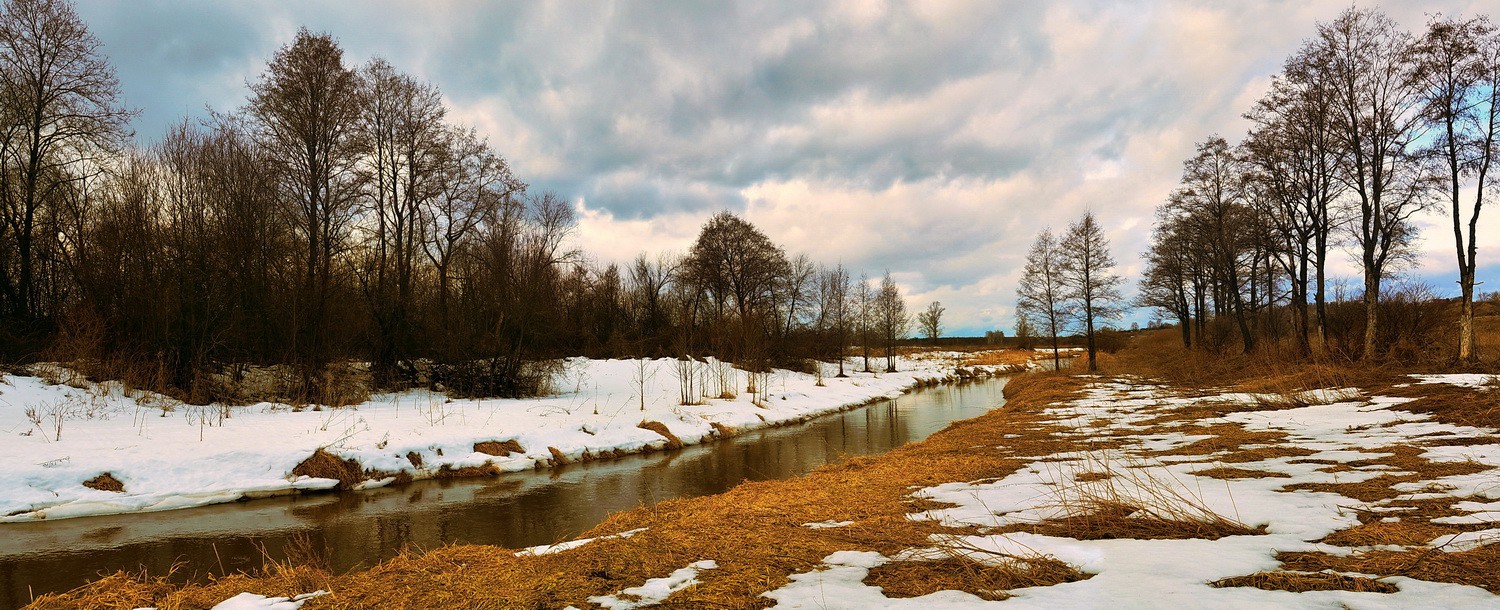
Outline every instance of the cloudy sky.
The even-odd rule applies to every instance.
[[[791,252],[897,279],[914,309],[940,299],[948,309],[950,335],[1011,328],[1015,286],[1026,247],[1042,228],[1059,229],[1092,208],[1107,228],[1121,272],[1133,287],[1155,208],[1172,190],[1195,143],[1217,133],[1235,142],[1248,126],[1240,116],[1263,92],[1283,60],[1349,1],[975,2],[593,2],[236,2],[80,0],[78,9],[116,66],[127,103],[143,111],[134,126],[143,145],[159,137],[170,122],[239,107],[270,56],[303,26],[335,35],[353,64],[378,56],[440,87],[455,119],[479,129],[533,188],[553,190],[577,203],[577,244],[599,262],[625,262],[642,250],[684,252],[708,216],[724,209],[743,215]],[[1414,274],[1443,292],[1453,292],[1453,238],[1433,215]],[[1500,15],[1500,1],[1390,1],[1379,6],[1409,30],[1424,26],[1427,12]],[[1492,210],[1484,223],[1491,238],[1481,251],[1483,289],[1500,289],[1500,210]],[[1353,277],[1355,267],[1340,257],[1338,273]]]

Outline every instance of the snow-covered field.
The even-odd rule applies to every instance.
[[[1375,549],[1317,542],[1330,534],[1359,525],[1362,510],[1396,514],[1411,501],[1438,499],[1463,513],[1432,522],[1463,523],[1482,529],[1438,537],[1418,546],[1380,549],[1457,552],[1500,541],[1500,438],[1494,430],[1449,425],[1394,408],[1409,400],[1337,391],[1320,393],[1327,403],[1298,408],[1257,410],[1256,396],[1239,394],[1186,398],[1150,385],[1117,379],[1096,382],[1085,398],[1046,411],[1074,428],[1069,437],[1125,440],[1121,447],[1033,456],[1032,464],[1000,480],[946,483],[916,491],[916,496],[957,506],[911,515],[956,527],[977,526],[981,534],[935,539],[933,548],[911,549],[890,558],[874,552],[844,551],[827,556],[819,570],[793,575],[789,584],[765,594],[784,608],[1157,608],[1500,608],[1500,597],[1481,588],[1386,575],[1382,580],[1399,588],[1393,593],[1330,591],[1287,592],[1240,586],[1216,588],[1211,581],[1282,569],[1276,553],[1304,551],[1346,556]],[[1092,576],[1077,582],[1015,590],[1012,599],[992,603],[960,591],[943,591],[917,598],[892,599],[864,581],[872,568],[891,562],[943,557],[957,548],[979,561],[1004,562],[1007,556],[1053,556]],[[1166,498],[1180,510],[1211,512],[1253,527],[1264,527],[1264,534],[1205,539],[1126,539],[1086,540],[1021,532],[988,535],[984,530],[1065,518],[1082,505],[1078,498],[1099,493],[1151,508]],[[1277,445],[1309,450],[1303,455],[1231,463],[1234,468],[1267,472],[1265,477],[1222,479],[1193,474],[1218,465],[1221,455],[1161,454],[1211,436],[1196,433],[1212,425],[1236,424],[1251,432],[1286,432]],[[1398,483],[1399,496],[1369,503],[1325,491],[1286,488],[1304,484],[1361,482],[1378,476],[1408,474],[1386,465],[1347,465],[1392,455],[1384,449],[1399,445],[1427,446],[1421,457],[1434,462],[1469,462],[1479,472]],[[1182,423],[1179,431],[1164,432],[1142,423],[1170,412],[1205,404],[1238,406],[1225,416]],[[1469,376],[1424,376],[1422,381],[1480,388],[1489,380]]]
[[[812,375],[775,370],[762,395],[745,394],[746,373],[733,372],[736,397],[704,399],[703,404],[680,406],[677,360],[570,360],[556,385],[558,395],[524,400],[452,400],[441,394],[419,391],[377,396],[363,404],[335,409],[301,408],[269,403],[232,407],[184,405],[157,395],[125,391],[118,383],[53,385],[37,377],[5,375],[0,390],[0,523],[181,508],[336,487],[339,481],[291,474],[295,467],[320,449],[339,458],[351,459],[376,476],[356,487],[386,486],[400,477],[427,478],[470,466],[514,472],[614,453],[628,453],[663,448],[669,439],[639,424],[657,421],[685,444],[696,444],[720,435],[793,422],[900,393],[916,385],[955,378],[964,353],[935,352],[898,360],[899,373],[826,377],[820,387]],[[83,484],[107,472],[124,491],[88,488]],[[716,363],[699,364],[699,387],[716,369]],[[482,454],[475,445],[492,441],[509,447]],[[975,366],[967,369],[1000,374],[1005,366]]]

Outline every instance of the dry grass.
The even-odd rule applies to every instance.
[[[1288,436],[1282,432],[1260,431],[1251,431],[1238,424],[1230,423],[1222,423],[1208,426],[1190,428],[1182,431],[1195,435],[1213,435],[1209,438],[1201,439],[1180,447],[1156,452],[1155,456],[1166,456],[1209,455],[1227,452],[1240,452],[1245,451],[1244,445],[1264,445],[1269,447],[1284,440]],[[1233,460],[1237,461],[1254,461],[1252,460]],[[1258,449],[1254,446],[1250,450]]]
[[[97,490],[113,492],[125,492],[124,484],[107,471],[97,476],[81,483],[85,487]]]
[[[638,424],[638,428],[645,429],[654,432],[663,437],[667,440],[666,449],[679,449],[683,447],[682,441],[663,424],[655,421],[643,421]]]
[[[510,439],[505,441],[485,441],[473,444],[473,451],[499,457],[505,457],[515,453],[524,453],[525,449],[514,439]]]
[[[411,474],[404,472],[395,473],[363,468],[359,462],[351,458],[339,458],[320,447],[309,457],[294,467],[290,474],[294,476],[304,476],[337,480],[339,490],[347,490],[367,480],[377,480],[394,477],[396,483],[406,483],[412,480]],[[420,465],[420,455],[414,461],[411,453],[406,458],[415,465]]]
[[[1374,466],[1386,466],[1395,470],[1393,474],[1382,474],[1363,481],[1336,483],[1300,483],[1283,487],[1282,491],[1308,490],[1334,493],[1365,502],[1374,502],[1396,498],[1412,492],[1395,489],[1395,485],[1431,480],[1449,476],[1473,474],[1490,470],[1489,466],[1473,460],[1458,462],[1437,462],[1422,457],[1423,449],[1408,445],[1397,445],[1368,451],[1386,453],[1383,457],[1355,461],[1322,469],[1329,472],[1336,472],[1354,468]]]
[[[1029,350],[1017,350],[1007,349],[1005,350],[990,350],[974,352],[966,356],[960,366],[976,366],[980,365],[999,366],[1025,366],[1031,359],[1034,353]]]
[[[1187,473],[1193,475],[1224,480],[1254,478],[1290,478],[1288,474],[1278,472],[1227,467],[1217,467]]]
[[[1500,390],[1487,388],[1477,389],[1439,383],[1435,384],[1414,384],[1399,388],[1389,384],[1377,389],[1383,395],[1414,398],[1415,400],[1399,405],[1400,409],[1417,413],[1427,414],[1439,421],[1465,426],[1488,427],[1500,427]]]
[[[126,610],[149,607],[161,610],[183,610],[209,608],[242,592],[251,592],[273,597],[288,597],[319,590],[327,590],[333,578],[327,571],[315,567],[267,560],[265,567],[252,574],[238,574],[214,577],[210,576],[207,582],[186,586],[176,584],[173,573],[154,576],[143,573],[116,572],[67,593],[42,595],[26,607],[35,610],[47,610],[81,608],[112,610]]]
[[[339,488],[346,490],[367,479],[359,462],[353,459],[345,459],[335,456],[319,447],[311,456],[295,466],[291,472],[292,476],[306,476],[315,478],[334,479],[339,481]]]
[[[1395,585],[1368,578],[1328,572],[1268,572],[1263,571],[1248,575],[1222,579],[1209,583],[1214,587],[1253,587],[1266,590],[1275,590],[1297,592],[1340,590],[1358,592],[1394,593],[1399,590]]]
[[[1008,590],[1027,587],[1048,586],[1087,579],[1090,575],[1084,574],[1074,567],[1051,557],[1006,557],[997,563],[979,561],[964,553],[955,553],[941,559],[891,562],[871,569],[863,582],[868,585],[880,587],[887,597],[902,598],[918,597],[946,590],[957,590],[971,593],[982,599],[996,601],[1012,597]]]
[[[1314,552],[1278,553],[1277,558],[1288,569],[1307,571],[1330,570],[1344,572],[1353,572],[1383,576],[1403,576],[1423,580],[1464,584],[1481,587],[1500,595],[1500,571],[1494,568],[1500,564],[1500,544],[1491,544],[1463,552],[1446,552],[1436,549],[1413,549],[1399,552],[1379,550],[1340,556]]]
[[[1210,513],[1174,511],[1162,516],[1156,508],[1122,502],[1099,501],[1069,516],[1030,524],[1019,524],[1001,528],[1001,532],[1028,532],[1034,534],[1087,540],[1136,539],[1205,539],[1214,540],[1228,536],[1265,534],[1265,527],[1252,528],[1234,520]]]
[[[1457,533],[1457,529],[1415,520],[1388,521],[1380,520],[1372,520],[1348,529],[1335,532],[1321,539],[1320,543],[1346,547],[1368,547],[1380,545],[1424,546],[1429,542],[1441,536]]]

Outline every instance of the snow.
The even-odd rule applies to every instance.
[[[826,377],[820,387],[813,375],[779,370],[772,373],[766,395],[739,394],[735,399],[706,399],[699,405],[680,405],[675,360],[567,360],[556,395],[532,399],[455,400],[426,390],[380,395],[354,407],[297,409],[285,404],[264,403],[232,407],[186,405],[158,395],[127,390],[118,383],[49,384],[40,377],[5,375],[0,390],[0,506],[0,523],[172,509],[334,488],[338,481],[290,475],[295,466],[320,449],[387,475],[359,484],[362,489],[390,484],[400,472],[417,479],[432,477],[442,469],[491,466],[502,471],[527,470],[614,452],[630,453],[665,447],[666,438],[637,424],[659,422],[686,445],[701,443],[720,435],[722,430],[738,432],[791,423],[891,396],[920,384],[953,379],[966,354],[940,351],[896,362],[900,373],[854,373],[846,378]],[[478,441],[517,441],[525,451],[500,457],[474,451]],[[124,485],[123,493],[90,489],[81,483],[107,472]],[[963,368],[999,374],[1008,368],[982,365]],[[734,391],[745,389],[746,374],[735,370]],[[711,360],[697,367],[706,372],[719,364]]]
[[[212,610],[298,610],[307,600],[327,594],[326,590],[290,597],[270,597],[246,592],[224,601],[214,606]]]
[[[1412,377],[1417,378],[1420,384],[1446,384],[1464,387],[1477,388],[1492,387],[1500,381],[1500,377],[1493,375],[1469,373],[1471,374],[1412,375]]]
[[[1254,406],[1260,398],[1242,393],[1183,399],[1138,380],[1099,380],[1082,399],[1048,408],[1046,413],[1075,427],[1065,435],[1085,439],[1105,433],[1127,432],[1121,448],[1033,456],[1030,464],[1001,479],[939,484],[916,491],[914,496],[956,506],[911,515],[953,527],[978,526],[978,534],[933,537],[933,547],[906,550],[891,557],[869,552],[835,552],[824,559],[819,569],[791,576],[789,584],[764,594],[780,608],[1047,608],[1070,607],[1154,608],[1369,608],[1436,607],[1500,608],[1500,597],[1476,587],[1387,577],[1400,591],[1391,594],[1330,591],[1295,593],[1246,587],[1213,588],[1208,582],[1282,568],[1274,555],[1282,550],[1345,554],[1359,550],[1320,544],[1314,541],[1359,523],[1355,510],[1390,510],[1394,506],[1362,502],[1332,493],[1282,490],[1286,485],[1359,481],[1389,472],[1380,468],[1330,473],[1315,459],[1341,463],[1387,456],[1381,448],[1437,437],[1494,436],[1496,431],[1444,424],[1398,408],[1406,399],[1361,396],[1347,388],[1307,394],[1301,398],[1318,404],[1300,408],[1235,410],[1226,416],[1183,424],[1183,434],[1127,435],[1146,419],[1200,402]],[[1012,591],[1014,598],[990,603],[967,593],[948,590],[917,598],[891,599],[863,581],[870,569],[891,561],[941,558],[959,552],[984,562],[1007,561],[1006,556],[1052,556],[1093,576],[1083,581]],[[1026,533],[988,534],[984,530],[1072,515],[1090,493],[1126,500],[1149,513],[1176,510],[1198,515],[1217,514],[1263,530],[1265,534],[1229,536],[1215,540],[1082,540]],[[1153,459],[1150,454],[1203,437],[1191,433],[1194,427],[1228,423],[1289,434],[1285,444],[1313,449],[1314,455],[1229,464],[1216,463],[1214,456],[1179,456],[1172,460]],[[1497,504],[1462,499],[1499,497],[1500,468],[1476,474],[1411,483],[1426,496],[1453,498],[1455,507],[1472,512],[1468,522],[1488,523]],[[1493,445],[1426,448],[1425,458],[1436,461],[1468,460],[1500,467],[1500,440]],[[1457,552],[1500,541],[1500,528],[1440,537],[1427,546]],[[1222,480],[1192,475],[1194,471],[1225,465],[1281,473],[1289,476]],[[1111,474],[1104,482],[1077,481],[1083,472]]]
[[[610,610],[629,610],[658,604],[667,599],[671,594],[698,583],[697,577],[700,571],[718,568],[716,561],[711,560],[696,561],[685,568],[675,570],[668,577],[648,579],[642,586],[627,588],[614,595],[589,597],[589,601]]]
[[[586,538],[547,545],[542,545],[525,548],[515,553],[516,556],[539,556],[561,552],[581,547],[598,540],[622,538],[628,538],[642,532],[648,528],[638,528],[614,534],[602,536],[595,538]]]

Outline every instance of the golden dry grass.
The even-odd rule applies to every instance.
[[[1338,590],[1358,592],[1395,593],[1399,589],[1394,585],[1369,578],[1326,572],[1268,572],[1262,571],[1249,575],[1222,579],[1209,583],[1215,587],[1252,587],[1268,590],[1299,592]]]
[[[1460,530],[1417,520],[1386,521],[1382,520],[1372,520],[1350,528],[1335,532],[1321,539],[1319,543],[1348,547],[1367,547],[1381,545],[1424,546],[1429,542],[1441,536],[1456,533]]]
[[[1289,478],[1290,475],[1279,472],[1226,467],[1217,467],[1187,473],[1193,475],[1224,480],[1252,478]]]
[[[1354,461],[1321,469],[1327,472],[1338,472],[1360,467],[1386,466],[1395,470],[1390,474],[1381,474],[1364,481],[1324,483],[1299,483],[1282,487],[1284,491],[1306,490],[1335,493],[1364,502],[1374,502],[1396,498],[1411,492],[1395,489],[1396,485],[1430,480],[1448,476],[1473,474],[1490,470],[1489,466],[1475,461],[1443,462],[1429,460],[1422,456],[1423,449],[1408,445],[1399,445],[1389,447],[1367,450],[1373,453],[1386,453],[1381,457]]]
[[[109,471],[82,482],[82,486],[97,490],[115,492],[125,492],[124,484],[116,478]]]
[[[1043,557],[1021,558],[1008,558],[997,564],[978,561],[964,554],[956,554],[941,559],[891,562],[871,569],[863,583],[881,588],[887,597],[903,598],[918,597],[946,590],[966,591],[986,600],[1002,600],[1011,597],[1008,590],[1026,587],[1046,586],[1082,580],[1090,577],[1074,567],[1052,558]]]
[[[996,530],[1002,532],[1025,532],[1042,535],[1088,540],[1134,539],[1205,539],[1214,540],[1228,536],[1265,534],[1265,527],[1253,528],[1228,518],[1212,514],[1179,514],[1157,515],[1154,507],[1120,501],[1099,500],[1070,516],[1033,523],[1012,525]]]
[[[1369,574],[1381,576],[1403,576],[1423,580],[1464,584],[1484,588],[1494,593],[1500,593],[1500,571],[1494,568],[1500,564],[1500,544],[1491,544],[1462,552],[1447,552],[1437,549],[1413,549],[1402,551],[1375,550],[1343,556],[1311,552],[1279,552],[1277,558],[1288,569],[1303,571],[1317,571],[1328,570]]]
[[[1031,360],[1033,352],[1029,350],[1017,350],[1007,349],[1005,350],[989,350],[974,352],[966,356],[960,366],[975,366],[979,365],[1000,366],[1024,366]]]
[[[500,457],[505,457],[515,453],[524,453],[525,449],[514,439],[510,439],[505,441],[485,441],[473,444],[473,450],[477,452]]]

